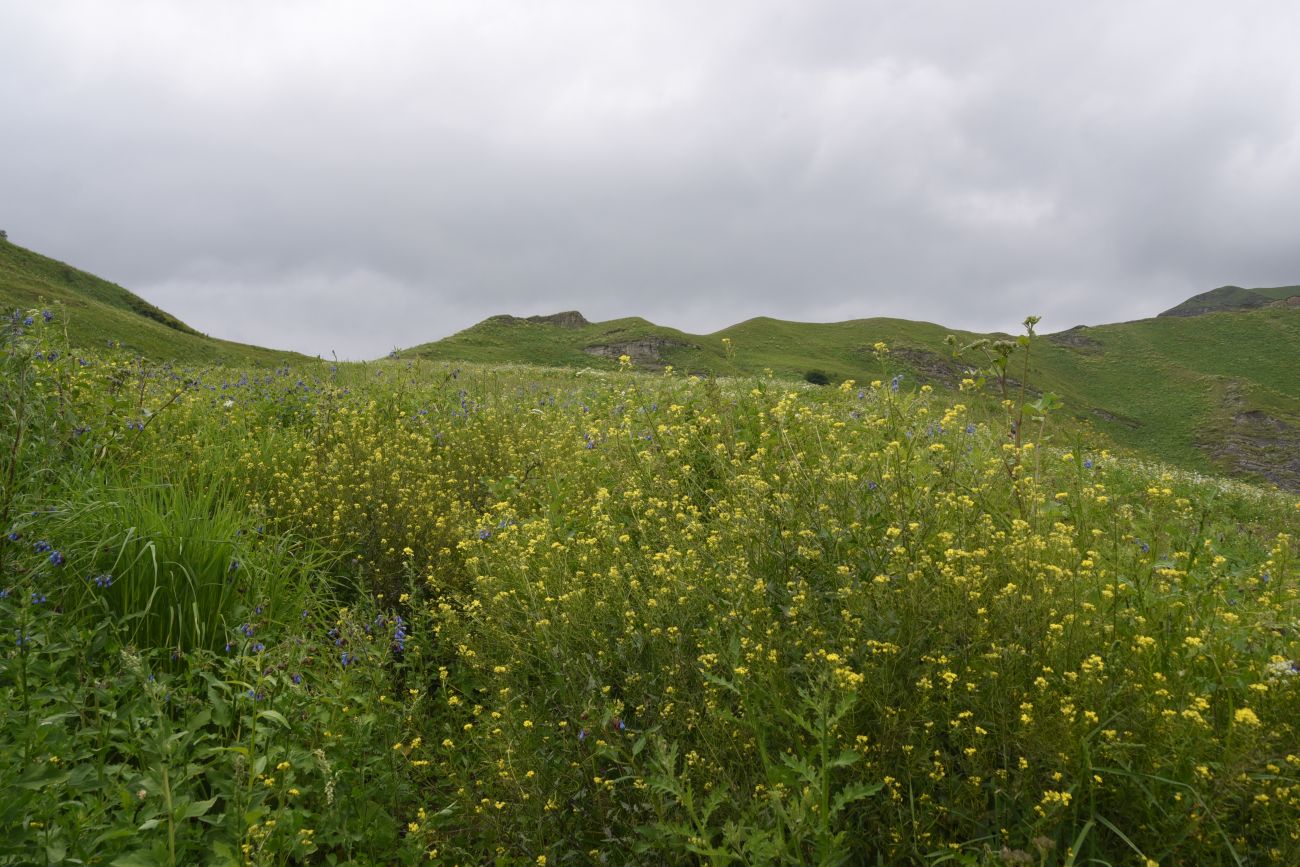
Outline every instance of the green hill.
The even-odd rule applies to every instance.
[[[1300,349],[1300,309],[1273,304],[1252,309],[1193,316],[1167,316],[1095,327],[1081,327],[1043,337],[1034,344],[1029,382],[1035,391],[1054,392],[1064,400],[1066,414],[1076,423],[1102,433],[1117,445],[1195,470],[1245,475],[1300,490],[1300,381],[1295,360]],[[635,318],[592,323],[571,312],[557,317],[494,317],[440,341],[407,349],[398,356],[494,363],[612,367],[623,354],[644,369],[671,365],[685,374],[732,375],[772,374],[793,379],[869,381],[902,372],[905,382],[955,388],[977,358],[954,358],[944,338],[954,333],[963,344],[983,336],[922,322],[881,318],[822,324],[792,322],[759,317],[707,335],[693,335]],[[872,348],[878,341],[890,345],[889,361],[884,368]],[[1273,300],[1290,296],[1282,288]]]
[[[1300,286],[1291,286],[1255,288],[1248,289],[1236,286],[1224,286],[1192,297],[1174,307],[1158,315],[1162,317],[1196,316],[1208,313],[1253,309],[1268,306],[1294,298],[1300,298]]]
[[[1094,327],[1079,327],[1045,337],[1034,344],[1029,382],[1032,390],[1055,393],[1064,400],[1066,417],[1123,447],[1196,470],[1244,475],[1300,490],[1300,307],[1295,303],[1300,286],[1259,289],[1224,287],[1193,297],[1156,318]],[[638,367],[722,376],[765,374],[820,382],[869,381],[901,373],[908,386],[925,383],[954,390],[978,357],[955,358],[944,340],[951,332],[964,344],[989,335],[957,332],[933,323],[881,318],[822,324],[755,318],[708,335],[694,335],[635,317],[593,323],[573,311],[541,317],[495,316],[442,340],[406,349],[399,357],[487,363],[517,363],[556,367],[615,367],[624,354]],[[57,308],[73,347],[103,347],[109,340],[150,359],[185,363],[265,366],[305,360],[301,355],[210,338],[120,286],[5,241],[0,241],[0,305],[8,309]],[[884,366],[872,347],[881,341],[891,348]]]
[[[118,285],[6,241],[0,239],[0,310],[44,308],[61,308],[70,343],[77,347],[103,347],[110,341],[148,358],[186,363],[266,366],[306,359],[302,355],[210,338]]]

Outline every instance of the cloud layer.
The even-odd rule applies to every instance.
[[[1048,330],[1149,315],[1218,284],[1269,285],[1300,282],[1300,68],[1293,62],[1300,7],[1288,0],[1212,2],[811,2],[377,2],[49,2],[0,6],[0,105],[4,105],[0,223],[17,242],[116,280],[211,335],[355,359],[443,336],[493,313],[535,314],[576,307],[593,319],[635,314],[692,331],[709,331],[755,315],[822,321],[890,314],[976,330],[1011,329],[1027,312],[1043,313]]]

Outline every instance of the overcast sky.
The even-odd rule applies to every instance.
[[[116,281],[215,337],[361,359],[447,335],[494,313],[535,314],[577,308],[593,320],[632,315],[702,333],[757,315],[816,321],[892,315],[976,330],[1011,329],[1028,313],[1042,313],[1046,330],[1149,316],[1209,287],[1300,283],[1300,8],[1295,0],[1056,2],[1052,0],[809,0],[354,2],[0,0],[0,224],[15,242]]]

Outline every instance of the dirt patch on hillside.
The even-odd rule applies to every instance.
[[[1113,424],[1122,425],[1131,429],[1136,429],[1142,426],[1142,422],[1132,418],[1118,414],[1102,408],[1094,407],[1089,410],[1095,416]]]

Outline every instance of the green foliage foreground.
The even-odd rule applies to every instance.
[[[518,863],[1297,863],[1300,859],[1300,592],[1292,548],[1299,504],[1275,492],[1125,463],[1081,448],[1030,442],[1035,408],[969,397],[970,408],[899,387],[882,346],[880,380],[822,390],[765,378],[729,381],[406,363],[336,369],[321,365],[256,372],[152,368],[118,356],[70,356],[36,314],[6,323],[0,428],[0,590],[0,863]]]

